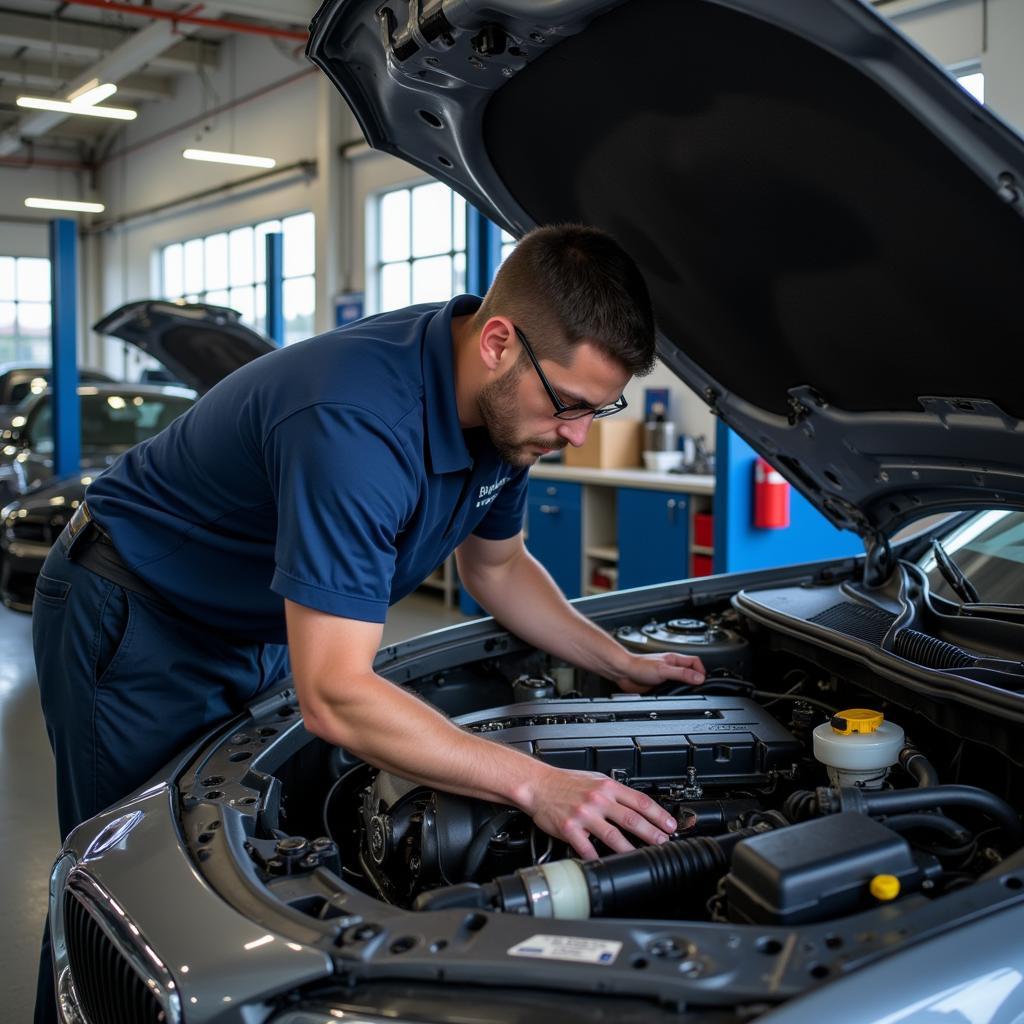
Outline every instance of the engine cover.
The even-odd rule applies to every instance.
[[[798,740],[753,700],[740,697],[695,694],[691,696],[653,697],[619,696],[601,699],[548,700],[522,703],[461,716],[453,720],[467,730],[519,749],[556,767],[603,772],[622,780],[671,782],[695,775],[700,785],[766,785],[773,769],[787,769],[803,755]],[[386,803],[392,803],[414,787],[404,780],[381,772],[376,787]]]

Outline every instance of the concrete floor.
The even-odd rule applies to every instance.
[[[0,865],[0,906],[4,913],[0,928],[0,1019],[7,1024],[20,1024],[31,1021],[35,995],[39,942],[46,909],[48,873],[58,848],[53,763],[41,715],[32,654],[30,617],[0,607]],[[417,592],[392,608],[383,635],[386,644],[464,620],[458,612],[445,609],[439,597]]]

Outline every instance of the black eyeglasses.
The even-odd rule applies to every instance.
[[[526,337],[519,327],[513,325],[516,333],[531,361],[555,409],[554,416],[561,419],[572,420],[590,416],[602,418],[616,413],[627,407],[627,400],[621,395],[615,403],[597,408],[584,402],[567,405],[561,400],[546,377],[535,354]]]

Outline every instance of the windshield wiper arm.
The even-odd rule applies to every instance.
[[[964,603],[975,604],[981,603],[978,592],[962,570],[957,566],[943,546],[937,537],[932,541],[932,551],[938,568],[944,579]]]

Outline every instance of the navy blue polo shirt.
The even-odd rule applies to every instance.
[[[388,606],[413,590],[469,535],[505,540],[522,530],[528,473],[502,461],[483,428],[463,430],[457,419],[451,317],[475,312],[481,299],[462,295],[446,304],[421,305],[372,317],[261,357],[229,375],[164,431],[122,455],[87,491],[88,505],[128,566],[189,617],[241,637],[285,642],[283,598],[327,613],[370,622],[384,622]]]

